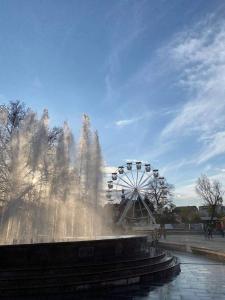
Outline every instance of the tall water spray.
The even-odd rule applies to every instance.
[[[102,183],[102,160],[100,144],[97,132],[92,133],[88,116],[84,114],[80,141],[75,145],[73,135],[67,123],[64,123],[63,128],[49,128],[48,110],[44,111],[40,119],[33,111],[24,109],[18,101],[1,107],[0,122],[0,207],[0,244],[42,242],[72,240],[82,236],[91,237],[101,233],[101,224],[102,220],[100,212]]]

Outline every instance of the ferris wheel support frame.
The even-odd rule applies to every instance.
[[[122,166],[118,167],[117,172],[112,173],[112,181],[108,181],[108,186],[109,188],[107,197],[112,201],[111,198],[112,194],[120,194],[120,198],[121,198],[119,203],[123,203],[124,200],[125,202],[124,208],[122,205],[122,211],[116,224],[120,225],[124,223],[126,219],[135,220],[139,220],[147,219],[147,223],[152,225],[156,224],[154,216],[149,206],[146,201],[148,200],[150,201],[149,197],[151,194],[151,181],[155,179],[159,181],[159,185],[162,187],[164,184],[164,177],[159,177],[158,169],[152,169],[150,164],[145,164],[143,170],[143,163],[139,161],[140,162],[127,162],[127,166]]]

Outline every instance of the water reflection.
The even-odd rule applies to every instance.
[[[219,263],[196,255],[175,253],[175,255],[179,257],[181,261],[181,273],[175,277],[166,282],[156,282],[153,284],[147,283],[125,287],[110,288],[100,291],[94,291],[87,293],[77,293],[74,295],[68,295],[47,297],[31,298],[37,300],[49,299],[60,300],[58,299],[73,300],[77,299],[86,300],[144,300],[191,300],[204,299],[211,300],[209,299],[224,300],[225,298],[225,284],[224,280],[225,272],[225,264]]]

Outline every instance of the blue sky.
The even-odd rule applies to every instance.
[[[210,178],[224,181],[225,176],[225,1],[194,0],[116,1],[93,0],[77,1],[0,0],[0,102],[4,103],[10,100],[20,99],[39,113],[45,108],[49,109],[52,125],[57,125],[67,120],[78,138],[79,129],[82,113],[87,113],[91,118],[92,126],[99,131],[104,157],[108,166],[117,166],[129,159],[148,161],[160,170],[176,188],[176,205],[200,203],[194,192],[194,185],[198,176],[205,172]]]

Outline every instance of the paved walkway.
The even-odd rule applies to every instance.
[[[190,246],[203,248],[214,251],[218,252],[223,253],[225,254],[225,238],[217,236],[214,236],[211,240],[207,240],[203,235],[167,235],[166,239],[160,238],[160,242],[164,243],[169,243],[184,244]]]

